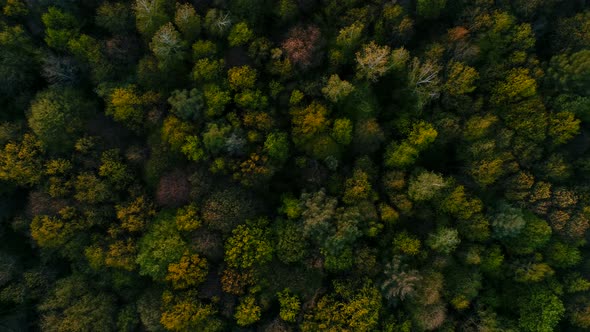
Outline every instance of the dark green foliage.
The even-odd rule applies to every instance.
[[[428,0],[398,1],[326,0],[87,0],[0,0],[0,331],[180,331],[351,331],[580,331],[590,328],[590,265],[588,237],[590,226],[590,152],[588,141],[590,118],[590,8],[587,1],[542,0],[476,1]]]

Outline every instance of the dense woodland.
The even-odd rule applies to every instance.
[[[265,331],[390,331],[581,331],[590,329],[590,59],[590,2],[583,0],[111,0],[0,0],[0,331]]]

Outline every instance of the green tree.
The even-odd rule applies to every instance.
[[[172,0],[136,0],[133,7],[135,14],[137,30],[142,34],[145,39],[150,40],[157,30],[166,23],[170,21],[173,4]]]
[[[160,69],[164,71],[177,66],[187,57],[187,44],[182,38],[180,34],[170,22],[161,26],[154,34],[150,44],[150,48],[159,62]]]
[[[260,320],[261,316],[261,307],[256,304],[256,299],[252,296],[247,296],[242,298],[239,304],[236,309],[236,312],[234,316],[238,325],[241,326],[245,326],[253,324]]]
[[[37,183],[41,180],[43,166],[42,157],[45,151],[41,142],[31,134],[25,134],[20,142],[11,142],[7,143],[2,151],[0,151],[0,179],[6,181],[12,181],[21,186],[33,185]]]
[[[232,235],[227,241],[225,247],[225,260],[230,267],[246,269],[255,266],[263,265],[272,259],[273,249],[269,232],[265,228],[268,221],[264,219],[250,221],[245,225],[239,225],[232,231]]]
[[[190,291],[185,293],[175,293],[167,291],[162,294],[162,310],[161,317],[158,317],[160,312],[156,312],[156,320],[160,322],[162,326],[171,331],[188,331],[192,330],[196,331],[211,332],[221,331],[223,327],[222,321],[215,317],[216,311],[211,304],[204,304],[198,300],[194,291]],[[158,324],[154,331],[162,329]]]
[[[234,90],[252,89],[256,81],[257,75],[257,71],[249,66],[242,66],[240,67],[234,67],[228,70],[228,80],[231,88]]]
[[[275,243],[274,247],[276,251],[276,255],[278,259],[287,264],[301,261],[307,254],[307,243],[301,240],[303,237],[303,233],[301,227],[296,222],[289,220],[281,220],[275,222],[274,232],[275,234]]]
[[[183,35],[185,41],[189,42],[193,42],[197,38],[200,33],[201,27],[201,19],[192,5],[188,3],[184,4],[176,3],[176,11],[174,19],[175,24]]]
[[[121,122],[130,128],[137,131],[144,125],[143,120],[146,112],[146,108],[156,99],[155,95],[151,93],[140,95],[135,86],[129,86],[127,87],[120,87],[112,90],[108,98],[108,103],[106,111],[106,114],[112,116],[116,121]]]
[[[91,114],[93,105],[85,99],[79,91],[69,88],[62,89],[52,89],[43,91],[37,94],[31,105],[31,111],[28,121],[31,128],[45,146],[49,150],[62,152],[73,147],[74,141],[81,132],[85,124],[84,122],[86,115]]]
[[[457,230],[451,228],[445,227],[440,227],[435,233],[431,233],[427,239],[426,244],[432,249],[440,252],[445,254],[449,254],[455,250],[461,241]]]
[[[344,331],[348,330],[361,332],[366,331],[372,331],[378,326],[379,320],[379,312],[381,308],[381,297],[377,288],[368,281],[358,286],[350,283],[339,281],[333,281],[334,291],[320,298],[315,310],[306,314],[300,329],[305,332],[322,330],[333,331]]]
[[[369,199],[373,192],[371,184],[367,173],[359,169],[356,169],[351,177],[345,181],[345,185],[344,194],[342,200],[344,203],[351,204],[364,200]]]
[[[169,265],[180,261],[184,253],[187,249],[187,245],[180,235],[177,229],[174,220],[174,216],[166,212],[160,212],[147,231],[140,239],[138,243],[138,253],[136,261],[140,268],[139,273],[151,277],[155,280],[164,280]]]
[[[354,90],[354,86],[347,81],[339,79],[341,78],[336,74],[330,76],[325,87],[322,88],[322,92],[324,96],[334,103],[336,103],[351,94]]]
[[[576,93],[583,96],[590,96],[589,90],[590,88],[590,79],[588,78],[590,75],[590,50],[584,50],[570,54],[562,54],[554,56],[550,62],[550,66],[548,70],[548,77],[556,87],[565,92],[569,92]]]
[[[553,138],[555,144],[559,145],[566,143],[572,139],[580,133],[580,120],[575,118],[574,114],[570,112],[558,112],[551,115],[549,122],[548,135]]]
[[[301,306],[300,300],[296,295],[292,294],[288,288],[287,288],[277,294],[280,305],[280,313],[279,315],[281,319],[287,322],[295,322],[297,314],[299,313]]]
[[[80,24],[72,14],[64,12],[55,7],[50,7],[47,12],[42,15],[42,20],[46,28],[45,33],[46,31],[45,41],[47,45],[60,51],[65,51],[67,48],[68,42],[79,34]]]
[[[473,92],[476,88],[475,82],[479,77],[479,75],[475,69],[460,62],[450,62],[448,68],[447,79],[445,85],[445,89],[450,95],[455,96],[461,95]]]
[[[288,136],[284,133],[279,132],[277,133],[270,133],[267,137],[264,143],[264,149],[268,154],[271,159],[275,160],[279,163],[285,162],[289,155],[289,149]]]
[[[253,39],[254,35],[253,31],[248,27],[247,23],[241,22],[233,26],[230,32],[228,37],[229,45],[233,47],[238,46],[242,46],[246,44]]]
[[[565,311],[564,306],[559,297],[547,289],[539,287],[533,287],[527,296],[522,298],[519,302],[519,327],[524,331],[546,332],[553,331],[562,317]]]
[[[386,166],[391,167],[404,168],[410,166],[415,162],[421,151],[425,150],[430,144],[432,144],[438,135],[438,133],[434,127],[430,124],[425,122],[419,122],[414,125],[408,136],[408,138],[399,143],[394,141],[388,148],[385,154],[385,162]]]
[[[193,89],[191,90],[177,90],[173,91],[168,99],[168,103],[172,106],[171,112],[183,120],[197,120],[202,119],[205,109],[204,94],[199,90]]]
[[[409,181],[408,190],[408,194],[410,198],[416,201],[421,201],[430,200],[436,196],[439,192],[447,187],[447,184],[444,178],[440,175],[435,173],[429,172],[424,171]]]
[[[41,328],[45,331],[57,332],[68,331],[87,331],[90,325],[94,329],[106,331],[113,330],[115,326],[114,318],[115,314],[115,299],[107,293],[102,292],[98,293],[93,291],[89,286],[89,281],[80,276],[72,275],[73,276],[58,280],[53,288],[43,302],[39,305],[39,309],[42,314],[41,323]]]
[[[346,118],[339,119],[335,119],[332,130],[332,136],[336,142],[343,145],[347,145],[351,143],[352,139],[353,126],[352,121]]]

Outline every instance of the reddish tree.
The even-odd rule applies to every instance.
[[[156,200],[158,204],[163,206],[178,207],[188,202],[190,193],[190,185],[188,181],[188,175],[184,172],[180,170],[176,170],[161,177],[158,186],[156,194]]]
[[[309,67],[313,63],[315,53],[319,47],[320,35],[321,37],[319,28],[312,26],[304,27],[298,26],[293,28],[289,31],[288,38],[281,44],[282,48],[286,53],[290,61],[301,68]]]

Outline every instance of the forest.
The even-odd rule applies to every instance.
[[[241,332],[412,332],[416,331],[513,332],[590,331],[590,39],[590,0],[0,0],[0,332],[93,332],[230,331]]]

